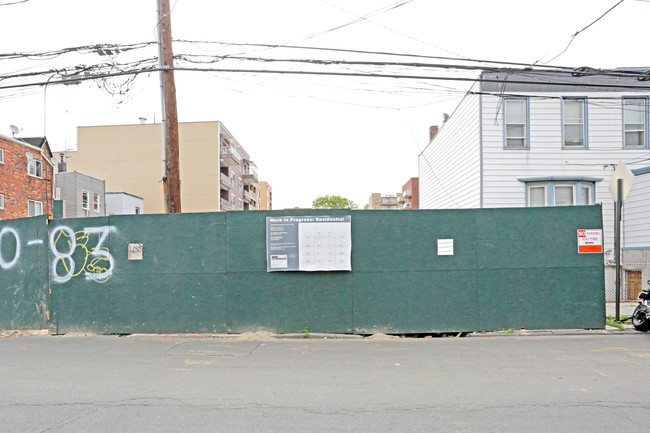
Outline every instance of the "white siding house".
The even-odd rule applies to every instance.
[[[635,181],[627,197],[623,207],[623,239],[622,244],[624,249],[637,249],[650,250],[650,167],[645,167],[632,171],[635,175]]]
[[[605,249],[613,250],[614,230],[614,205],[608,187],[617,162],[622,159],[630,169],[642,168],[650,157],[649,128],[649,114],[650,82],[644,80],[648,70],[628,70],[620,69],[611,74],[600,74],[596,71],[576,71],[556,70],[548,71],[514,70],[482,73],[479,79],[419,157],[420,196],[421,208],[480,208],[603,204]],[[641,227],[630,227],[625,239],[626,245],[638,244],[629,238],[650,234],[650,217],[638,222]],[[628,206],[626,215],[648,209],[648,196],[646,192],[645,203]],[[641,243],[650,245],[646,238]]]
[[[450,121],[445,123],[434,138],[435,146],[430,146],[419,155],[419,166],[420,184],[428,185],[426,194],[420,193],[420,209],[443,208],[474,208],[481,207],[480,149],[480,121],[479,96],[473,94],[473,90],[477,88],[476,84],[461,102],[450,118],[463,119],[462,123]]]
[[[108,216],[109,215],[140,214],[144,212],[144,201],[141,197],[122,192],[110,192],[106,194],[106,208]]]
[[[624,271],[624,278],[623,297],[632,298],[638,295],[639,290],[647,285],[650,278],[650,166],[634,170],[635,180],[623,206],[622,260]]]

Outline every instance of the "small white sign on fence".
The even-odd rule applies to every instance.
[[[578,253],[603,253],[603,244],[602,229],[577,229]]]

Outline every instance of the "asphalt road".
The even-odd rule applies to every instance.
[[[379,340],[306,340],[242,341],[237,339],[160,336],[30,336],[0,339],[0,432],[388,432],[644,432],[650,430],[650,335],[639,333],[616,334],[591,335]]]

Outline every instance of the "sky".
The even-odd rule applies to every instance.
[[[608,68],[650,66],[650,52],[646,47],[650,0],[555,0],[537,1],[505,0],[274,0],[170,0],[174,54],[184,57],[175,67],[228,69],[232,72],[180,71],[175,72],[179,122],[222,121],[258,166],[259,178],[272,184],[274,209],[308,207],[320,195],[341,195],[364,207],[372,193],[396,194],[410,178],[418,176],[418,155],[429,143],[429,125],[442,125],[443,112],[451,115],[472,82],[430,79],[434,77],[474,79],[480,74],[476,68],[493,66],[498,62],[512,62],[524,65]],[[31,82],[45,82],[52,74],[23,78],[5,78],[12,75],[112,62],[136,67],[153,63],[158,52],[155,44],[110,56],[100,56],[96,51],[46,58],[24,55],[12,60],[3,54],[44,51],[99,44],[136,44],[156,41],[157,0],[0,0],[0,133],[11,137],[10,124],[23,129],[17,136],[47,136],[53,151],[77,148],[77,126],[135,124],[141,116],[152,122],[161,120],[159,73],[140,74],[132,80],[124,77],[84,81],[78,84],[1,88]],[[304,63],[306,59],[373,63],[369,64],[322,65]],[[394,77],[332,76],[320,72],[386,74]],[[471,70],[425,66],[421,63],[476,66]],[[317,74],[263,73],[259,70],[309,71]],[[289,46],[318,47],[326,50],[285,48]],[[286,47],[272,48],[241,44],[266,44]],[[388,56],[357,51],[401,54]]]

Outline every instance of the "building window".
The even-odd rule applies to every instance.
[[[508,98],[504,100],[504,112],[505,144],[505,148],[510,149],[526,149],[529,147],[528,132],[528,100],[521,98]]]
[[[543,207],[547,206],[546,185],[532,185],[528,187],[528,207]]]
[[[587,205],[593,204],[595,199],[594,194],[594,188],[595,182],[601,181],[601,178],[573,177],[566,177],[561,179],[549,177],[544,179],[539,178],[519,179],[521,181],[526,183],[526,207],[560,206]]]
[[[580,185],[580,204],[593,204],[593,196],[592,191],[593,189],[591,184],[584,184],[584,183]]]
[[[0,163],[4,163],[4,150],[0,148]]]
[[[4,201],[4,195],[2,194],[0,194],[0,209],[4,209],[5,208]]]
[[[243,209],[242,199],[238,199],[239,208],[240,210]]]
[[[563,147],[568,148],[586,148],[586,124],[585,120],[586,106],[586,99],[563,99],[563,108],[562,112],[563,118]]]
[[[243,188],[243,185],[242,180],[243,179],[239,178],[238,179],[239,182],[238,183],[240,192]]]
[[[574,205],[575,201],[574,197],[575,195],[575,185],[554,185],[554,206],[570,206]]]
[[[93,194],[93,211],[98,212],[100,212],[100,199],[99,194]]]
[[[231,205],[233,209],[234,209],[236,201],[236,197],[235,199],[234,194],[231,198]]]
[[[81,204],[82,209],[87,210],[88,210],[89,202],[89,193],[86,191],[82,191]]]
[[[37,160],[28,160],[28,174],[35,177],[42,178],[42,162]]]
[[[42,202],[35,201],[33,200],[29,200],[28,203],[28,215],[29,217],[38,216],[43,214],[43,206]]]
[[[647,115],[646,104],[646,99],[642,98],[624,98],[623,103],[624,111],[623,115],[624,119],[624,148],[642,148],[646,147],[646,119]]]

